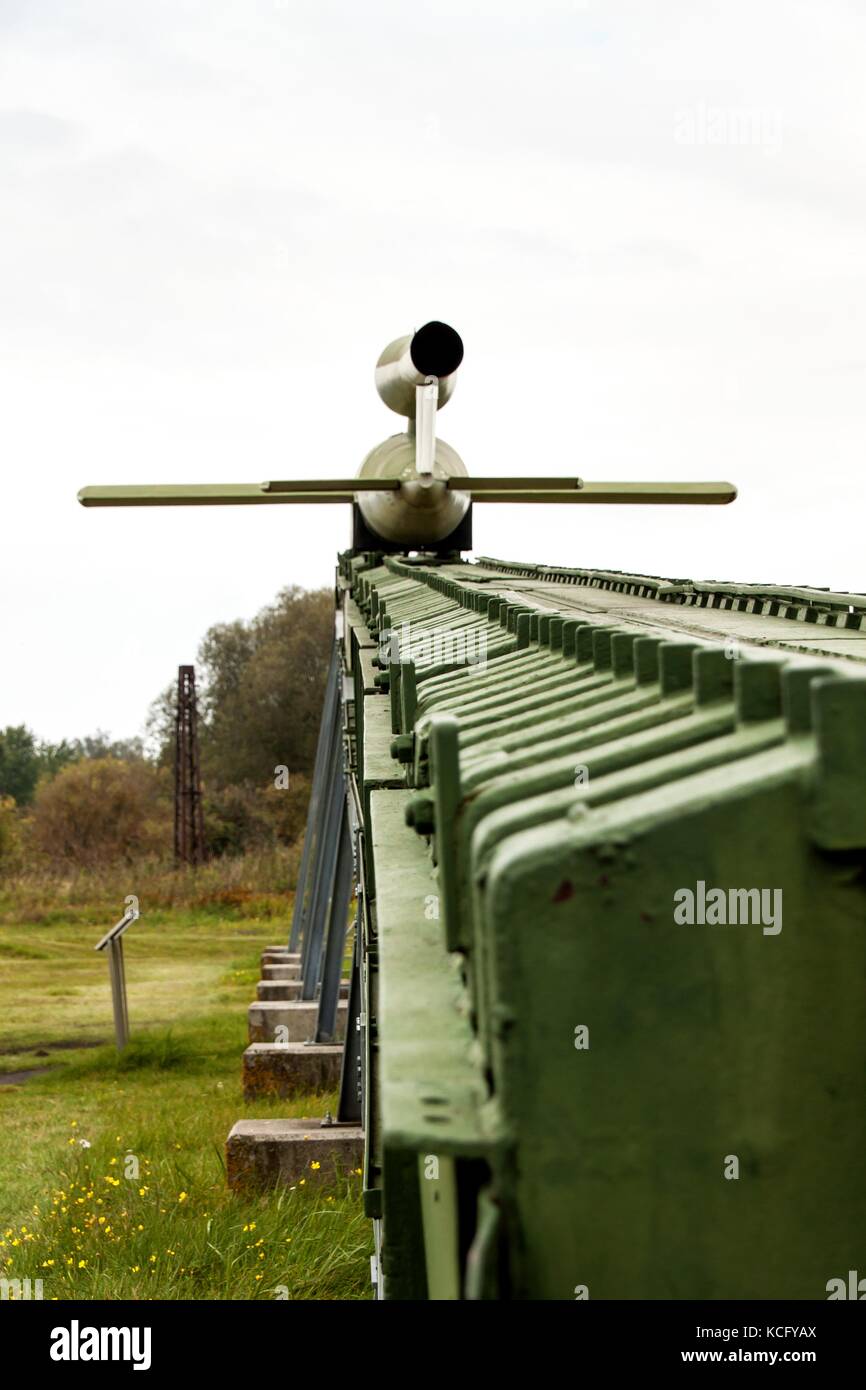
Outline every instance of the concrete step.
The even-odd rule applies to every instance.
[[[243,1091],[245,1100],[276,1096],[283,1098],[300,1093],[305,1094],[336,1089],[339,1085],[343,1050],[342,1044],[270,1043],[253,1043],[243,1053]]]
[[[299,980],[283,981],[263,980],[258,983],[256,992],[258,1000],[287,1001],[297,1000],[300,996],[303,983]]]
[[[235,1189],[267,1188],[277,1185],[295,1185],[303,1178],[306,1185],[331,1186],[348,1175],[355,1175],[363,1163],[364,1141],[362,1129],[353,1126],[335,1125],[322,1127],[320,1119],[263,1120],[239,1120],[233,1127],[226,1142],[226,1166],[229,1185]]]
[[[292,980],[301,978],[301,964],[284,964],[262,964],[262,979],[281,980]]]
[[[312,1036],[316,1026],[319,1005],[317,1001],[295,1001],[261,1000],[249,1005],[248,1012],[249,1041],[274,1043],[287,1042],[304,1042]],[[338,1004],[336,1041],[341,1041],[345,1035],[348,1003],[343,1001]],[[277,1035],[277,1028],[285,1031]]]
[[[301,952],[290,953],[286,948],[267,947],[261,952],[261,964],[300,964],[301,960]]]
[[[299,999],[302,986],[302,980],[276,980],[266,979],[257,983],[257,1000],[268,1000],[289,1001]],[[348,999],[349,982],[346,978],[340,982],[340,999]]]

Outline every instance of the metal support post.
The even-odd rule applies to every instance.
[[[339,690],[340,670],[338,650],[335,644],[329,668],[315,761],[310,805],[305,831],[301,863],[298,876],[289,945],[290,951],[299,951],[304,939],[312,886],[312,867],[315,863],[318,849],[322,842],[323,824],[331,749],[336,729],[338,735]]]
[[[336,1031],[340,986],[348,923],[348,913],[352,894],[353,862],[352,836],[349,821],[349,803],[344,796],[337,858],[326,939],[324,946],[321,989],[314,1042],[319,1043],[332,1042]]]

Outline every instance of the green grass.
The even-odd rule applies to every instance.
[[[262,912],[255,896],[217,913],[205,902],[144,913],[126,937],[131,1044],[120,1056],[114,1048],[107,963],[92,947],[113,917],[80,916],[78,906],[61,921],[49,908],[35,924],[22,923],[17,907],[5,914],[0,894],[0,1073],[42,1066],[51,1071],[15,1086],[0,1086],[0,1276],[43,1279],[44,1298],[123,1299],[356,1299],[369,1297],[370,1225],[361,1212],[358,1177],[325,1192],[304,1180],[293,1189],[246,1197],[230,1194],[224,1176],[223,1142],[239,1117],[316,1117],[336,1108],[335,1095],[245,1104],[241,1093],[241,1055],[246,1044],[246,1006],[253,997],[261,946],[285,938],[288,921],[273,918],[269,897]],[[46,1044],[63,1042],[75,1045],[55,1051]],[[102,1046],[81,1047],[100,1038]]]

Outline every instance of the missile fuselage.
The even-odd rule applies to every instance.
[[[418,388],[433,378],[437,383],[437,412],[450,400],[456,381],[456,373],[464,353],[459,335],[445,324],[432,321],[411,335],[396,339],[386,347],[375,364],[375,387],[386,406],[407,418],[407,430],[388,438],[366,454],[357,477],[399,480],[400,490],[357,493],[355,499],[368,528],[387,542],[414,549],[446,539],[458,526],[470,506],[470,495],[448,487],[448,479],[467,475],[466,467],[457,452],[443,440],[436,438],[431,473],[419,474],[417,467],[416,404]]]

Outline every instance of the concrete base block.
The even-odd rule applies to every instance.
[[[302,988],[302,982],[298,980],[284,981],[262,980],[257,985],[257,999],[264,1000],[290,1001],[299,999]]]
[[[284,1042],[304,1042],[312,1036],[316,1026],[319,1004],[315,1001],[301,1001],[289,1002],[261,1000],[250,1005],[248,1011],[249,1039],[250,1043],[265,1042],[269,1043]],[[344,1001],[338,1005],[336,1041],[342,1040],[345,1035],[348,1004]],[[276,1028],[287,1030],[277,1038]]]
[[[299,965],[301,961],[301,952],[290,953],[286,948],[266,947],[261,954],[261,964],[295,964]]]
[[[353,1174],[363,1166],[364,1134],[358,1127],[339,1125],[322,1127],[319,1119],[275,1120],[240,1120],[233,1126],[226,1143],[226,1166],[229,1185],[234,1189],[251,1189],[296,1184],[303,1178],[307,1185],[330,1186],[347,1174]]]
[[[280,1045],[269,1043],[254,1043],[247,1048],[243,1056],[243,1091],[246,1100],[275,1096],[283,1098],[294,1095],[335,1089],[339,1086],[343,1049],[342,1044],[319,1044],[291,1043]]]
[[[299,964],[262,964],[262,978],[268,980],[290,980],[299,979],[301,975],[301,968]]]
[[[302,980],[275,980],[268,979],[260,981],[257,985],[257,1000],[270,1000],[289,1001],[299,999],[302,987]],[[340,984],[339,999],[344,1000],[348,999],[349,987],[349,980],[341,980]]]

